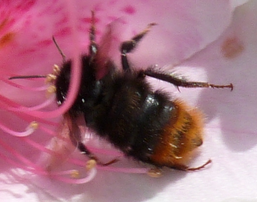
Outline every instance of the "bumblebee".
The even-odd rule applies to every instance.
[[[196,170],[202,168],[211,161],[197,168],[190,168],[186,165],[194,150],[203,144],[203,119],[201,113],[196,109],[191,109],[184,103],[178,100],[172,100],[168,94],[160,90],[154,91],[151,86],[146,80],[146,77],[150,77],[170,83],[177,87],[196,88],[228,88],[233,89],[233,85],[220,85],[210,84],[206,82],[196,82],[188,81],[152,68],[138,70],[131,68],[127,55],[133,51],[139,43],[156,23],[151,23],[144,30],[133,37],[130,40],[122,42],[120,47],[122,71],[118,70],[115,64],[107,57],[105,57],[101,48],[95,41],[95,21],[94,12],[92,12],[92,21],[89,33],[90,36],[89,53],[81,56],[82,69],[81,82],[78,95],[73,105],[64,116],[68,124],[71,141],[81,152],[101,165],[108,165],[116,161],[116,160],[103,164],[82,142],[82,136],[79,131],[77,120],[79,116],[83,116],[87,127],[93,130],[101,137],[106,139],[127,156],[139,161],[158,167],[156,168],[167,167],[179,170]],[[70,81],[72,62],[71,60],[65,61],[65,56],[64,61],[57,76],[55,83],[56,89],[57,102],[60,106],[65,101],[69,87]],[[62,55],[64,56],[56,42],[54,42]]]

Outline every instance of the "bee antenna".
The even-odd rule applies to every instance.
[[[9,80],[18,79],[26,79],[41,78],[45,78],[48,76],[44,75],[29,75],[25,76],[17,76],[9,77]]]
[[[52,36],[52,39],[54,43],[62,57],[63,61],[63,64],[66,60],[66,58],[65,54],[64,54],[56,41],[54,36]]]

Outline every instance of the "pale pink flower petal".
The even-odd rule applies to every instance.
[[[107,22],[117,22],[117,31],[121,31],[117,37],[117,42],[128,39],[138,32],[145,28],[148,23],[154,22],[158,23],[141,43],[135,53],[129,56],[136,66],[145,67],[155,64],[164,65],[177,64],[190,57],[196,52],[201,51],[188,61],[180,68],[180,72],[195,80],[207,80],[214,83],[226,83],[231,82],[235,85],[235,89],[232,93],[225,90],[196,90],[188,89],[175,92],[175,96],[179,96],[203,109],[207,116],[206,141],[200,156],[194,164],[200,164],[207,159],[212,158],[214,162],[211,168],[193,173],[188,173],[166,170],[165,176],[159,179],[154,179],[144,175],[125,174],[100,171],[92,182],[84,185],[72,186],[53,179],[37,175],[33,176],[8,166],[2,167],[1,186],[5,200],[11,199],[20,201],[37,200],[92,201],[220,201],[235,197],[244,198],[253,198],[256,190],[254,176],[255,167],[247,157],[257,153],[254,149],[255,141],[254,135],[255,127],[253,122],[246,120],[256,118],[253,109],[255,98],[254,93],[249,94],[251,88],[254,92],[254,78],[247,80],[248,85],[240,86],[244,74],[250,78],[255,73],[253,64],[255,51],[254,46],[255,26],[246,26],[256,21],[255,15],[256,5],[253,1],[238,9],[231,26],[226,33],[222,33],[230,24],[233,9],[246,1],[208,1],[201,0],[194,2],[188,0],[182,1],[164,1],[160,2],[147,0],[135,1],[97,1],[77,1],[77,12],[79,20],[79,39],[81,43],[81,50],[87,53],[88,37],[88,29],[90,22],[90,10],[96,10],[98,40],[105,30]],[[51,72],[53,63],[60,63],[62,59],[51,39],[53,35],[68,58],[73,55],[71,31],[68,23],[68,16],[65,3],[61,1],[49,2],[48,1],[26,1],[0,4],[0,12],[4,17],[0,26],[0,68],[2,75],[15,74],[27,75],[32,74],[46,74]],[[50,137],[40,130],[29,137],[28,141],[19,141],[15,138],[1,132],[1,141],[15,151],[24,155],[34,163],[38,163],[39,151],[49,144]],[[37,97],[34,92],[22,91],[3,84],[0,89],[1,95],[27,106],[40,105],[45,99],[44,92],[38,92]],[[9,113],[2,116],[0,122],[16,130],[21,131],[27,123]],[[225,41],[232,38],[239,45],[232,46],[232,53],[225,49],[221,50]],[[32,81],[31,86],[42,87],[43,81]],[[12,155],[1,144],[0,148],[1,154]],[[250,182],[249,189],[240,190],[241,186]],[[38,147],[33,149],[31,140],[40,143]],[[78,153],[71,154],[84,160]],[[29,81],[19,81],[23,86]],[[65,167],[70,168],[74,164],[69,164]],[[114,56],[115,60],[118,55],[117,50]],[[225,56],[227,51],[232,57]],[[50,110],[56,106],[53,102]],[[1,165],[7,164],[4,160]],[[217,39],[222,34],[222,38]],[[248,165],[248,169],[243,165]]]

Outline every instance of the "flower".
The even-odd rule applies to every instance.
[[[247,1],[224,1],[220,0],[209,2],[201,0],[194,2],[188,0],[182,1],[164,1],[160,2],[145,0],[125,2],[112,0],[108,1],[58,1],[52,2],[28,0],[20,2],[5,2],[1,4],[0,35],[1,107],[0,126],[1,130],[0,155],[3,167],[1,176],[3,191],[6,197],[15,199],[18,193],[23,198],[51,200],[98,201],[140,201],[190,201],[212,201],[233,200],[233,198],[254,198],[256,188],[254,171],[256,166],[249,160],[255,152],[255,126],[251,120],[255,120],[255,112],[253,105],[256,96],[249,91],[254,85],[254,64],[255,24],[248,25],[255,22],[256,3],[252,0],[242,6]],[[53,35],[67,58],[74,58],[75,62],[80,52],[86,52],[88,44],[88,30],[91,20],[91,10],[96,11],[97,39],[101,38],[108,23],[113,22],[113,31],[117,33],[110,54],[118,65],[119,59],[118,46],[119,42],[128,39],[153,21],[159,25],[153,28],[130,58],[133,63],[139,67],[147,67],[154,64],[167,65],[167,68],[180,64],[175,70],[191,79],[200,81],[207,80],[214,83],[233,83],[236,89],[231,93],[225,90],[202,90],[182,89],[174,94],[201,108],[206,115],[206,138],[201,154],[195,163],[211,158],[214,163],[210,168],[199,172],[189,173],[167,170],[162,178],[155,179],[142,175],[125,174],[101,171],[96,176],[94,180],[87,184],[74,186],[63,184],[58,180],[73,182],[69,170],[73,168],[79,169],[83,164],[84,157],[74,150],[67,137],[59,137],[57,131],[64,108],[57,108],[53,96],[49,95],[49,99],[45,98],[46,86],[41,79],[33,79],[7,80],[12,75],[46,75],[52,72],[53,63],[61,64],[62,58],[51,39]],[[242,190],[242,185],[248,183],[249,188]],[[242,86],[241,75],[247,78]],[[55,158],[54,152],[61,155],[61,159]],[[30,195],[25,189],[33,190]],[[76,78],[73,87],[76,91]],[[98,148],[97,152],[107,151]],[[68,174],[67,179],[61,174]],[[237,7],[232,19],[233,10]],[[78,68],[79,63],[74,62]],[[58,163],[64,163],[58,167]],[[73,171],[73,175],[79,174]]]

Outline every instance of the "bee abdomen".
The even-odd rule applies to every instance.
[[[164,93],[159,91],[153,92],[149,86],[145,81],[136,78],[132,79],[122,80],[115,79],[115,87],[110,88],[115,91],[109,106],[104,120],[97,126],[98,130],[103,124],[102,131],[98,131],[98,134],[102,134],[104,136],[117,147],[123,151],[127,155],[144,162],[148,162],[150,156],[152,155],[157,142],[159,142],[165,126],[169,123],[171,116],[175,115],[176,108],[173,103],[174,102],[169,101],[168,96]]]
[[[192,153],[194,149],[202,145],[203,140],[202,139],[202,116],[200,112],[195,109],[191,110],[188,110],[188,107],[184,104],[176,100],[174,103],[177,109],[176,117],[171,117],[170,122],[165,126],[162,134],[161,139],[157,144],[154,150],[153,154],[150,158],[151,163],[158,166],[165,166],[174,168],[178,165],[184,164],[188,160]]]
[[[138,160],[158,166],[166,166],[171,167],[178,162],[182,162],[194,149],[202,144],[201,117],[200,113],[195,110],[188,110],[188,107],[178,101],[171,101],[164,92],[158,91],[153,92],[150,87],[145,81],[135,78],[123,79],[114,79],[113,82],[105,92],[113,92],[111,98],[108,102],[108,109],[105,117],[98,122],[96,127],[98,134],[107,138],[115,146],[123,151],[126,155]]]

